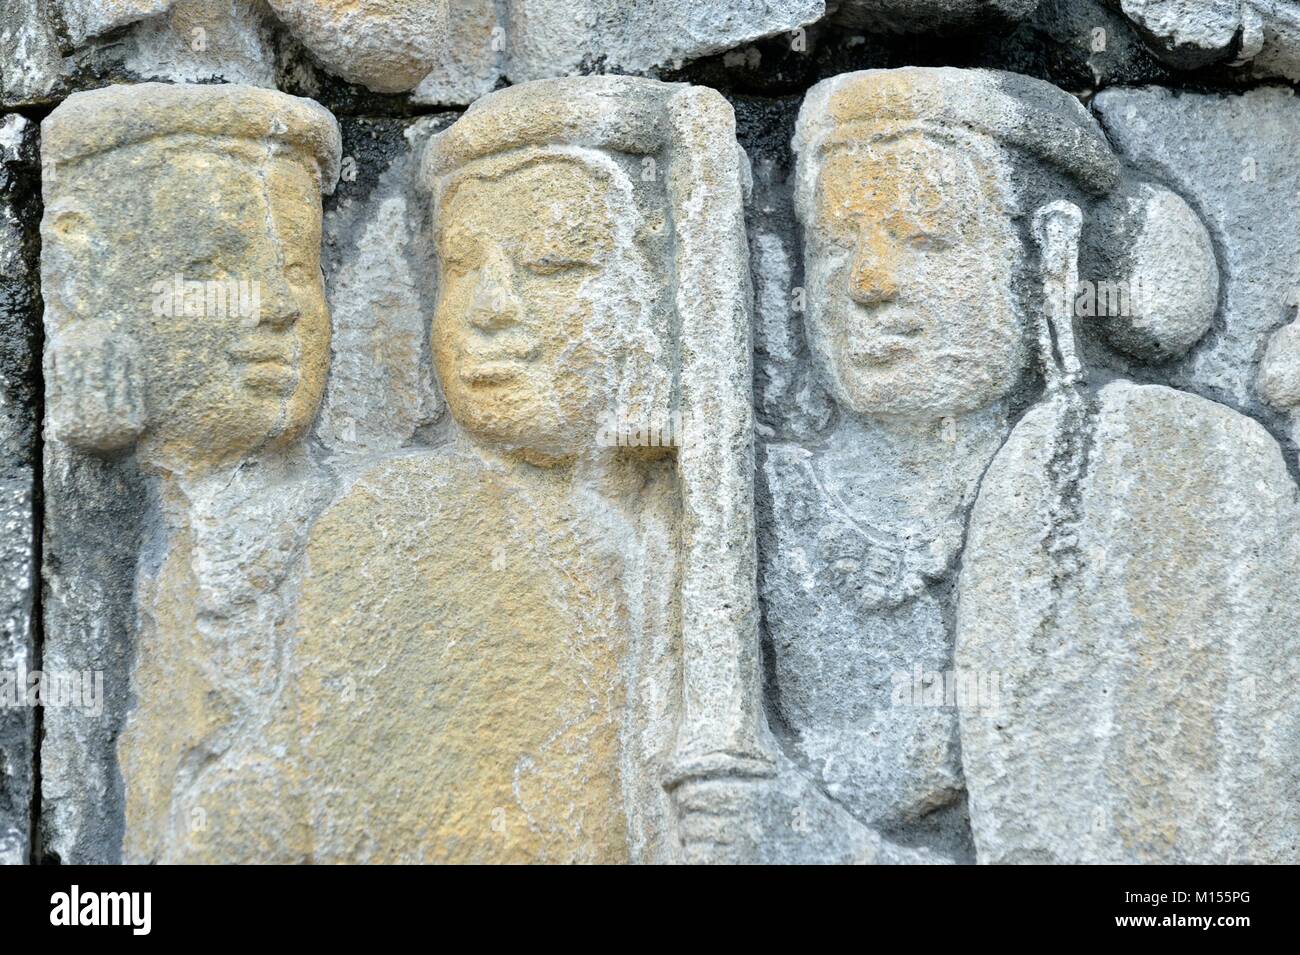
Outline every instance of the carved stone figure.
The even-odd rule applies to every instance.
[[[430,346],[452,421],[436,447],[394,453],[355,474],[311,531],[300,613],[299,716],[307,776],[313,780],[313,857],[321,861],[609,861],[673,859],[677,848],[664,780],[682,785],[715,772],[766,769],[759,735],[749,441],[748,286],[741,220],[741,162],[728,105],[712,91],[621,77],[528,83],[484,98],[428,146],[422,181],[432,200],[438,276]]]
[[[47,495],[53,506],[46,552],[60,584],[47,602],[46,631],[53,660],[96,652],[83,627],[112,628],[115,617],[128,633],[112,633],[116,668],[130,660],[130,699],[116,699],[103,727],[79,727],[71,716],[46,724],[46,801],[76,856],[80,840],[117,842],[128,861],[302,859],[301,823],[292,820],[278,697],[284,688],[289,597],[304,523],[328,490],[301,443],[321,400],[329,354],[330,329],[320,268],[321,193],[337,179],[340,145],[332,116],[313,102],[250,87],[141,85],[73,95],[43,123],[44,201],[42,280],[46,305]],[[132,509],[134,592],[125,611],[105,606],[115,585],[132,592],[130,579],[80,580],[81,560],[106,561],[111,548],[78,556],[77,507],[98,507],[97,495],[124,480],[141,498],[116,504]],[[81,770],[105,776],[103,807],[60,803],[62,775]],[[86,751],[89,733],[108,733],[128,708],[117,746],[117,767],[100,765]],[[126,821],[119,837],[104,837],[115,813]]]
[[[1010,414],[1028,398],[1038,296],[1022,218],[1053,197],[1110,187],[1118,170],[1099,132],[1076,102],[1046,84],[1010,74],[942,69],[907,69],[846,74],[818,84],[805,99],[796,133],[796,210],[804,226],[807,339],[818,376],[839,410],[831,429],[804,444],[768,443],[762,470],[771,505],[762,547],[762,581],[773,676],[772,708],[792,754],[823,792],[862,825],[922,842],[952,859],[967,856],[956,708],[943,687],[952,682],[952,581],[964,541],[966,518],[984,469],[1007,434]]]

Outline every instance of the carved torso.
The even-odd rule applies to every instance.
[[[299,677],[298,709],[307,777],[313,781],[315,857],[318,861],[521,862],[614,862],[628,858],[628,821],[624,809],[620,742],[629,656],[629,618],[622,560],[599,516],[585,513],[566,477],[569,470],[486,462],[470,451],[434,451],[393,458],[368,470],[329,508],[312,532],[300,611],[302,657],[317,662]]]

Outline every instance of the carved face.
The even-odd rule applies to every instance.
[[[167,144],[147,144],[109,165],[84,164],[74,189],[53,216],[53,238],[76,267],[76,312],[112,320],[137,348],[128,386],[144,401],[149,455],[167,465],[196,472],[299,437],[318,409],[327,370],[330,330],[319,261],[321,212],[318,186],[301,161],[243,154],[237,145],[228,154]],[[124,169],[139,178],[125,202]]]
[[[203,448],[224,448],[228,455],[266,443],[298,438],[314,417],[322,395],[327,368],[330,329],[320,265],[321,212],[318,188],[304,165],[288,158],[274,159],[260,169],[203,151],[182,156],[177,178],[190,184],[170,213],[157,219],[163,232],[155,240],[173,253],[179,274],[196,281],[244,283],[238,308],[227,298],[225,314],[206,305],[200,318],[152,315],[151,366],[160,372],[149,376],[155,395],[150,407],[171,409],[168,427]]]
[[[830,154],[822,167],[816,188],[812,223],[807,224],[808,339],[839,403],[863,415],[942,416],[974,410],[993,401],[1012,387],[1024,361],[1021,331],[1012,304],[1012,271],[1021,251],[991,165],[951,145],[917,135]]]
[[[610,185],[582,165],[550,159],[524,166],[498,177],[468,177],[457,183],[441,204],[437,248],[440,270],[439,296],[432,336],[435,362],[452,415],[469,432],[509,448],[565,457],[592,445],[601,417],[612,404],[621,338],[610,303],[627,298],[629,251],[618,247],[612,215],[630,212],[613,208]]]

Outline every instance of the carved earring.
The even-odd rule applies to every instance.
[[[1034,214],[1033,231],[1039,250],[1040,275],[1043,291],[1042,310],[1038,319],[1039,354],[1049,393],[1077,384],[1084,379],[1082,367],[1077,357],[1073,324],[1073,302],[1078,283],[1078,266],[1083,214],[1075,204],[1062,200],[1040,207]]]

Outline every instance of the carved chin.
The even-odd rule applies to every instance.
[[[987,371],[968,368],[941,368],[919,356],[882,363],[851,366],[840,374],[836,387],[836,398],[852,412],[867,415],[909,415],[946,416],[968,413],[993,403],[1010,389],[1010,383]]]

